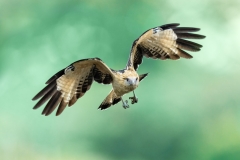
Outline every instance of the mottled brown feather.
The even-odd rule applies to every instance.
[[[59,95],[56,95],[56,100],[55,101],[49,108],[45,114],[45,116],[47,116],[51,114],[55,109],[55,107],[56,109],[61,101],[62,101],[63,97],[61,97],[61,92],[57,91],[59,92],[55,93]]]
[[[58,78],[64,74],[64,70],[66,69],[63,69],[61,70],[51,77],[45,84],[47,84],[51,83],[51,82],[56,80]]]
[[[45,87],[36,95],[32,98],[32,100],[36,100],[43,96],[47,93],[53,88],[56,86],[56,82],[52,81],[54,82],[52,82]]]
[[[73,63],[64,69],[58,72],[47,81],[47,86],[38,93],[33,99],[34,100],[38,99],[38,98],[42,97],[37,103],[34,107],[34,110],[38,108],[42,105],[49,99],[50,99],[46,105],[42,113],[44,115],[48,115],[52,113],[57,106],[58,108],[56,115],[60,115],[67,105],[70,106],[76,102],[78,98],[82,97],[91,87],[93,80],[99,83],[108,84],[112,83],[113,78],[112,77],[113,73],[111,72],[114,71],[107,66],[98,58],[91,58],[77,61]]]
[[[180,57],[185,58],[192,58],[192,56],[188,53],[184,51],[184,50],[196,52],[196,51],[200,51],[201,45],[197,43],[183,39],[183,38],[192,39],[201,39],[205,38],[205,36],[197,34],[189,33],[187,32],[196,32],[200,30],[199,28],[187,27],[178,27],[179,24],[175,23],[171,24],[169,24],[153,28],[143,33],[139,38],[134,41],[129,58],[127,65],[127,67],[133,66],[136,71],[142,62],[143,55],[144,56],[148,58],[159,59],[163,60],[168,59],[176,60],[180,58]]]
[[[200,28],[188,27],[176,27],[178,28],[173,28],[173,31],[176,33],[181,33],[192,32],[196,32],[200,30]]]
[[[75,94],[69,102],[68,105],[69,107],[73,105],[78,99],[79,98],[81,97],[76,98],[78,97],[76,96]],[[83,95],[84,95],[84,94],[83,93]]]
[[[193,39],[202,39],[206,37],[206,36],[201,35],[197,34],[189,33],[176,33],[177,37],[180,38]]]
[[[98,109],[103,110],[107,109],[108,108],[113,105],[117,104],[121,99],[121,97],[118,97],[112,89],[106,98],[105,98],[101,104]]]
[[[184,51],[178,48],[178,53],[180,56],[181,57],[188,59],[193,58],[191,55]]]
[[[38,102],[33,108],[33,109],[37,109],[38,108],[53,96],[57,91],[56,87],[53,88],[41,98]]]
[[[57,91],[52,97],[47,104],[44,109],[42,113],[44,115],[48,113],[48,111],[52,110],[51,109],[51,108],[56,107],[57,103],[55,102],[58,102],[59,97],[60,99],[61,93],[62,92]]]
[[[66,102],[63,101],[65,100],[61,100],[61,104],[60,102],[58,109],[56,113],[56,116],[60,115],[66,107],[68,103]]]

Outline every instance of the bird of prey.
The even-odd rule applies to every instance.
[[[41,98],[33,108],[33,109],[37,109],[47,101],[48,101],[42,113],[44,115],[49,115],[58,107],[56,115],[60,115],[67,106],[71,106],[90,89],[93,81],[104,84],[112,84],[112,89],[110,92],[100,105],[98,109],[103,110],[122,101],[124,109],[129,108],[128,102],[123,100],[122,96],[127,93],[133,91],[133,97],[129,97],[132,104],[137,103],[138,99],[135,94],[134,91],[138,86],[141,80],[143,80],[148,74],[143,74],[139,75],[137,72],[138,67],[142,62],[144,57],[163,60],[167,59],[178,60],[180,57],[189,59],[193,57],[185,51],[194,51],[192,52],[200,51],[202,45],[184,39],[202,39],[206,37],[192,32],[196,32],[200,30],[199,28],[187,27],[178,27],[179,23],[172,23],[152,28],[146,31],[138,38],[133,42],[130,54],[125,68],[121,70],[115,70],[110,68],[99,58],[91,58],[78,60],[67,67],[61,70],[51,77],[46,83],[47,86],[40,91],[32,100],[36,100]]]

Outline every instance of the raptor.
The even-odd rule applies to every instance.
[[[139,75],[137,72],[138,67],[142,62],[144,57],[163,60],[167,59],[178,60],[180,57],[189,59],[193,57],[185,51],[191,51],[193,52],[200,51],[202,45],[185,39],[202,39],[206,37],[192,32],[196,32],[200,30],[199,28],[187,27],[179,27],[179,23],[172,23],[152,28],[146,31],[138,38],[133,42],[130,54],[125,68],[121,70],[115,70],[110,68],[99,58],[91,58],[79,60],[71,64],[67,67],[61,70],[51,77],[46,83],[46,87],[41,90],[32,100],[40,99],[33,108],[34,109],[40,108],[46,101],[47,103],[42,112],[43,115],[49,115],[58,107],[56,115],[60,115],[67,106],[71,106],[89,90],[94,80],[95,81],[104,84],[112,84],[112,89],[110,92],[100,105],[99,109],[103,110],[122,101],[123,108],[129,108],[128,101],[124,101],[122,97],[125,93],[133,92],[133,97],[129,97],[132,104],[137,103],[138,99],[133,91],[139,86],[139,82],[145,78],[148,74],[143,74]]]

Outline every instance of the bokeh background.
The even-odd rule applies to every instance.
[[[103,0],[99,1],[89,0],[82,1],[48,0],[0,0],[0,76],[0,160],[54,160],[77,160],[181,160],[240,160],[240,33],[240,0],[178,0],[136,0]],[[143,80],[136,93],[140,101],[125,111],[120,103],[105,111],[100,111],[96,109],[112,88],[94,83],[90,91],[72,107],[65,110],[61,116],[57,117],[53,114],[47,117],[40,115],[43,108],[36,110],[31,110],[35,103],[31,99],[43,87],[46,80],[55,73],[77,60],[92,57],[99,57],[113,69],[122,69],[126,64],[132,42],[147,29],[164,24],[178,22],[183,26],[198,27],[202,29],[199,33],[206,35],[207,39],[196,41],[204,46],[200,52],[191,54],[195,57],[190,60],[183,59],[176,61],[157,61],[146,59],[137,72],[142,73],[150,72],[149,76]],[[133,94],[128,94],[123,98],[127,99]]]

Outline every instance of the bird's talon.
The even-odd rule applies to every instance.
[[[124,110],[125,109],[129,108],[129,105],[123,105]]]
[[[136,104],[138,102],[138,98],[136,98],[135,100]]]
[[[123,108],[125,109],[129,108],[128,101],[126,99],[125,102],[123,101],[122,100],[123,104]]]
[[[138,102],[138,98],[136,97],[129,97],[130,100],[131,98],[131,103],[133,104]]]

